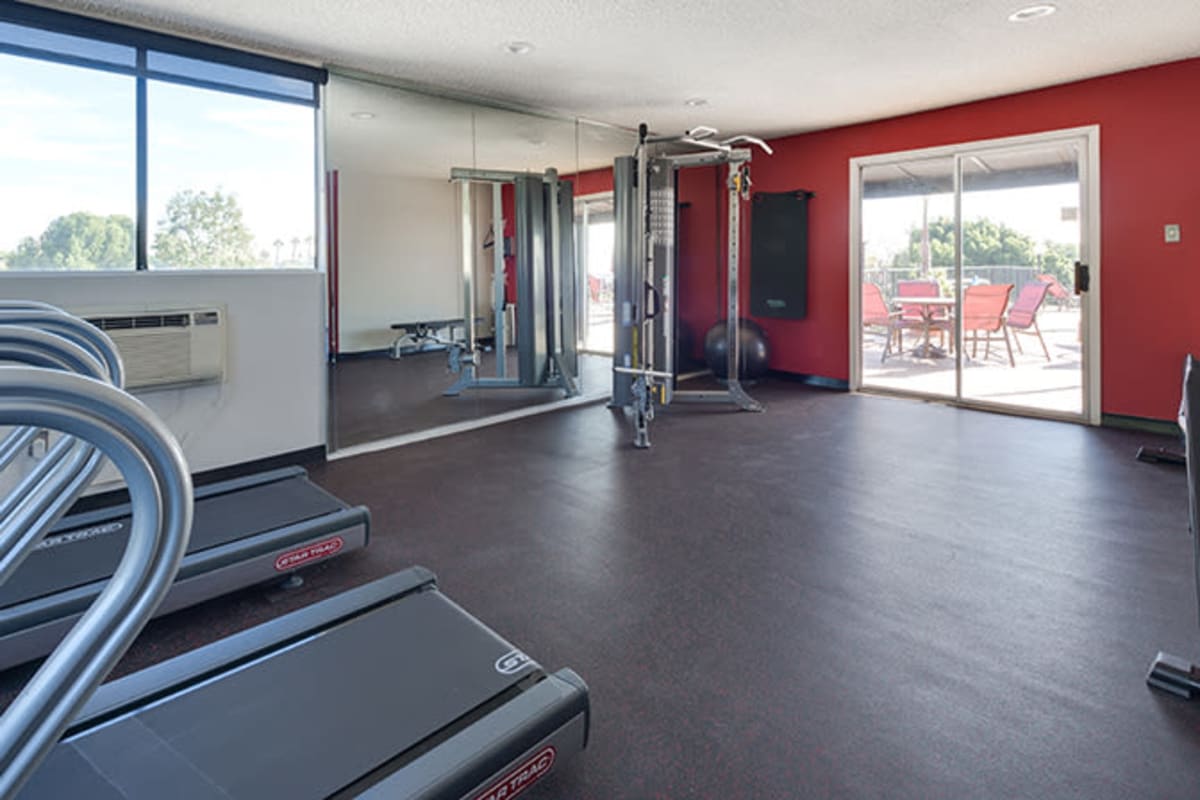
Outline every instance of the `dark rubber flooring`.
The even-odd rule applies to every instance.
[[[329,368],[331,416],[333,420],[332,447],[337,449],[450,424],[473,420],[526,407],[553,402],[565,397],[559,389],[509,389],[467,390],[454,398],[441,395],[458,377],[448,370],[446,352],[432,351],[392,360],[385,355],[344,359]],[[611,387],[611,356],[581,354],[581,389],[586,392]],[[494,353],[483,353],[480,376],[495,376]],[[510,348],[506,364],[508,377],[518,376],[516,352]]]
[[[769,406],[764,415],[675,408],[654,421],[652,450],[634,451],[627,422],[600,406],[582,407],[316,468],[314,478],[349,502],[371,505],[375,524],[370,547],[312,571],[299,591],[250,590],[153,622],[119,668],[125,672],[415,562],[434,569],[446,593],[550,667],[572,666],[591,683],[594,711],[591,747],[521,800],[655,800],[661,798],[947,798],[1196,798],[1200,796],[1200,707],[1154,692],[1144,685],[1144,672],[1158,649],[1200,657],[1183,471],[1134,461],[1136,448],[1154,437],[772,383],[754,389]]]

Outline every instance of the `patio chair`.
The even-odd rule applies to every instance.
[[[900,312],[891,310],[885,300],[879,286],[875,283],[867,282],[862,285],[862,322],[864,329],[880,327],[885,328],[886,338],[885,348],[881,356],[881,364],[891,352],[892,341],[899,331],[897,324]]]
[[[1071,305],[1073,298],[1072,292],[1062,285],[1062,283],[1054,276],[1050,274],[1037,274],[1034,279],[1048,285],[1048,293],[1050,298],[1053,299],[1060,309],[1068,307]]]
[[[984,360],[990,356],[990,344],[996,333],[1001,333],[1007,349],[1010,366],[1016,367],[1005,321],[1005,313],[1014,284],[971,285],[965,288],[962,299],[962,316],[963,344],[970,342],[972,346],[971,358],[976,358],[980,334],[984,334],[985,348]]]
[[[1047,361],[1051,361],[1051,357],[1037,322],[1036,314],[1052,286],[1046,282],[1032,282],[1023,286],[1006,319],[1006,328],[1012,331],[1012,338],[1019,352],[1023,354],[1023,350],[1018,333],[1023,333],[1036,335],[1042,347]]]
[[[897,348],[903,353],[903,330],[917,330],[923,333],[927,324],[930,330],[938,332],[939,346],[945,346],[945,336],[948,332],[953,339],[953,328],[948,308],[929,308],[929,320],[926,319],[925,307],[918,303],[906,303],[900,302],[900,314],[896,323],[897,331]],[[936,280],[926,279],[924,280],[902,280],[897,283],[897,298],[941,297],[940,286]]]

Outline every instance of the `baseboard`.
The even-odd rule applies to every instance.
[[[1177,422],[1132,416],[1104,413],[1101,418],[1101,425],[1107,427],[1130,430],[1178,438],[1182,438],[1183,433]]]
[[[849,383],[845,380],[829,378],[824,376],[794,373],[777,370],[769,370],[768,375],[772,378],[788,382],[800,383],[811,386],[839,391],[849,391]]]
[[[326,448],[321,445],[196,473],[192,475],[193,486],[200,486],[289,466],[300,466],[309,467],[324,463],[326,459]],[[129,496],[126,487],[95,493],[81,498],[74,504],[69,513],[81,512],[128,502]]]
[[[383,348],[381,349],[369,350],[346,353],[339,353],[334,356],[332,360],[337,361],[347,361],[362,360],[380,358],[390,358],[390,348]]]

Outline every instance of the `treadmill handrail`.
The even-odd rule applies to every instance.
[[[111,338],[101,329],[54,306],[36,301],[0,300],[0,326],[21,326],[37,329],[74,343],[82,347],[106,365],[109,382],[119,387],[124,388],[125,376],[124,365],[120,354]],[[24,448],[36,433],[24,429],[10,432],[0,443],[0,468],[7,466]]]
[[[140,402],[123,391],[96,380],[63,372],[27,367],[1,367],[0,372],[0,425],[32,425],[57,430],[95,444],[117,466],[128,486],[136,508],[127,549],[107,588],[37,671],[0,718],[0,798],[13,797],[60,738],[64,730],[138,634],[168,590],[186,548],[191,522],[191,480],[181,449],[164,424]]]
[[[0,501],[0,584],[4,583],[19,566],[51,527],[69,508],[90,483],[102,466],[102,457],[92,446],[64,436],[35,469]],[[66,370],[101,380],[108,376],[105,365],[85,348],[68,339],[29,326],[0,326],[0,359],[52,369]],[[38,429],[26,427],[17,430],[9,436],[22,441],[28,432]]]
[[[1193,540],[1194,574],[1197,595],[1198,613],[1200,613],[1200,362],[1189,352],[1184,359],[1183,388],[1179,416],[1179,424],[1184,434],[1186,475],[1188,491],[1188,518]]]
[[[124,388],[126,376],[122,358],[113,340],[101,329],[60,309],[52,307],[44,308],[13,308],[0,303],[0,325],[23,325],[37,328],[59,335],[85,347],[106,364],[110,382],[120,388]]]

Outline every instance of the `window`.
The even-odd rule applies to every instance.
[[[315,266],[316,251],[316,139],[317,87],[327,79],[323,70],[21,4],[0,4],[0,257],[3,269],[241,269]]]
[[[315,263],[314,216],[315,192],[313,165],[315,141],[313,109],[293,104],[151,80],[148,87],[148,180],[149,261],[151,268],[228,268],[311,267]]]
[[[0,239],[0,261],[8,269],[35,270],[132,270],[135,266],[136,172],[135,123],[135,78],[129,76],[0,53]]]

